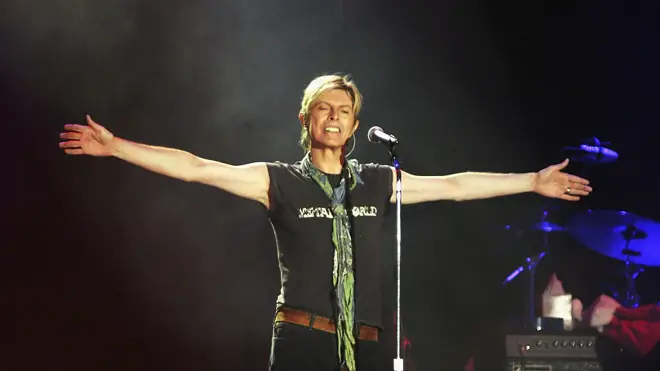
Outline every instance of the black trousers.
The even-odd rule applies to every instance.
[[[274,326],[271,350],[269,371],[337,371],[341,370],[341,366],[338,362],[337,343],[336,336],[330,333],[305,327],[299,325],[287,323],[278,323]],[[357,371],[383,371],[383,362],[381,344],[375,341],[358,340],[356,347],[356,361]]]

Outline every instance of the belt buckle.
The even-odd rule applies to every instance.
[[[316,315],[312,313],[309,313],[310,317],[310,321],[308,327],[309,331],[312,331],[314,329],[313,327],[316,317]]]

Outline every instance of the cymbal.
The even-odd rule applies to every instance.
[[[552,223],[544,221],[536,223],[531,226],[530,226],[529,230],[533,230],[547,232],[561,232],[565,230],[565,228],[559,225]]]
[[[552,223],[543,221],[534,224],[523,227],[509,225],[505,225],[504,229],[515,232],[516,235],[520,235],[526,232],[540,231],[541,232],[561,232],[565,231],[565,228],[559,225]]]
[[[542,210],[541,213],[540,221],[530,225],[520,226],[511,226],[509,225],[505,226],[506,229],[515,231],[518,237],[526,232],[530,232],[537,231],[549,233],[550,232],[564,232],[565,228],[557,224],[552,223],[547,221],[546,220],[550,212],[547,210]]]
[[[609,257],[619,260],[626,261],[629,257],[633,263],[651,266],[660,266],[660,223],[652,220],[626,211],[608,210],[589,210],[572,217],[567,224],[566,228],[569,234],[590,249]]]
[[[570,156],[572,161],[588,164],[601,164],[614,162],[618,159],[619,155],[616,151],[610,149],[602,146],[600,140],[595,137],[590,138],[584,143],[577,146],[568,146],[563,148],[564,153]]]

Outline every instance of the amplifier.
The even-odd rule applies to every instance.
[[[524,335],[506,335],[506,356],[518,358],[574,358],[597,359],[596,346],[596,336],[561,334],[526,334]]]
[[[505,339],[506,353],[506,362],[505,371],[554,371],[558,370],[567,371],[593,371],[602,370],[596,351],[596,336],[574,335],[568,333],[562,334],[534,334],[506,335]]]
[[[598,361],[594,360],[588,361],[576,360],[578,359],[570,360],[566,359],[562,360],[558,359],[550,360],[534,360],[528,359],[526,360],[508,360],[505,369],[507,371],[602,371],[604,370]]]

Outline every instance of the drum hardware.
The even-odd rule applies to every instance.
[[[660,223],[654,221],[626,211],[610,210],[588,210],[572,217],[567,224],[566,231],[589,249],[614,259],[624,262],[623,274],[626,280],[626,291],[620,300],[625,307],[635,307],[639,305],[640,297],[636,289],[636,280],[645,267],[652,266],[660,266]]]
[[[640,300],[640,296],[637,291],[635,281],[640,273],[644,271],[644,269],[641,265],[633,263],[631,259],[632,256],[638,257],[642,254],[630,249],[630,242],[634,239],[640,239],[645,238],[649,235],[632,225],[628,225],[626,229],[622,233],[626,242],[626,246],[622,253],[626,256],[624,271],[624,275],[626,278],[627,289],[625,297],[622,303],[625,307],[634,308],[639,306]]]
[[[536,305],[534,287],[536,273],[538,265],[550,252],[548,241],[549,233],[566,232],[589,249],[624,263],[623,272],[626,282],[626,291],[619,301],[626,307],[637,307],[640,302],[640,296],[636,288],[636,280],[646,267],[652,266],[660,267],[660,223],[625,211],[611,210],[588,210],[573,215],[568,222],[560,225],[547,221],[548,211],[543,211],[541,221],[525,228],[506,228],[514,231],[515,237],[521,237],[525,233],[533,231],[542,233],[543,240],[541,252],[535,255],[526,257],[524,262],[503,280],[503,285],[507,285],[525,271],[529,272],[529,314],[524,322],[526,326],[537,331],[541,330],[538,325],[540,319],[536,317]],[[584,165],[583,171],[588,172],[595,165],[612,163],[618,160],[619,154],[615,151],[604,146],[611,143],[601,141],[596,137],[592,137],[575,146],[563,147],[563,153],[573,161]]]
[[[549,252],[548,238],[550,233],[557,232],[562,232],[566,229],[556,224],[546,221],[549,212],[545,209],[542,213],[541,220],[527,228],[523,229],[516,234],[519,236],[527,231],[534,231],[541,232],[543,237],[542,248],[540,253],[525,258],[525,263],[517,268],[510,274],[506,277],[502,284],[506,285],[514,280],[518,275],[524,271],[529,271],[528,281],[529,298],[528,317],[524,324],[527,327],[539,331],[543,330],[542,319],[536,316],[535,284],[536,272],[538,265]],[[512,227],[506,226],[510,229]]]
[[[573,161],[586,164],[592,165],[610,163],[616,161],[619,156],[617,152],[603,146],[611,143],[607,142],[601,142],[596,136],[588,139],[578,146],[568,146],[563,148],[563,152]]]

